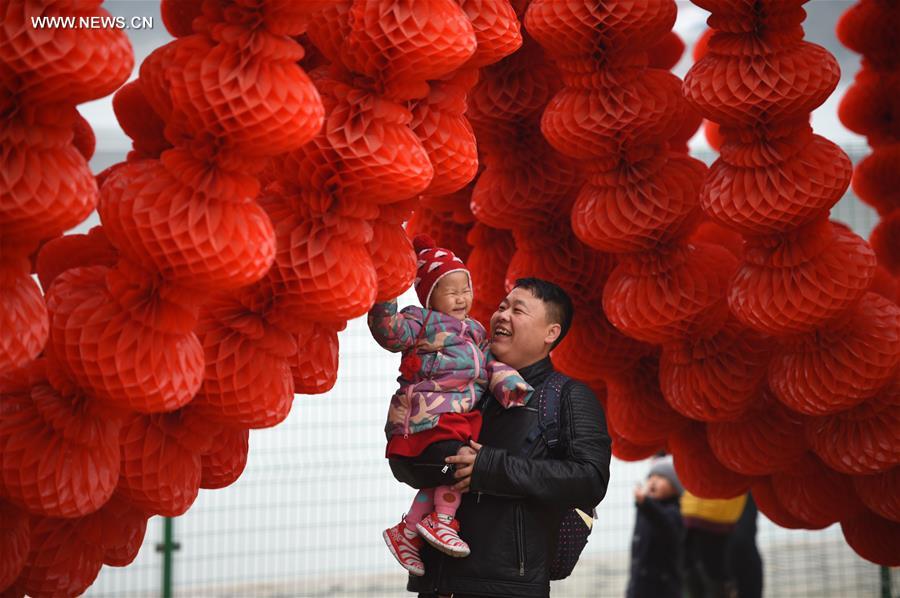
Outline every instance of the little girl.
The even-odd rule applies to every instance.
[[[473,301],[471,277],[463,262],[449,250],[436,247],[430,236],[418,235],[413,242],[418,256],[415,290],[424,308],[410,306],[397,313],[397,300],[376,304],[368,314],[368,323],[375,340],[388,351],[405,353],[400,366],[399,388],[391,398],[385,432],[388,438],[386,457],[416,457],[432,443],[449,440],[464,443],[477,438],[481,425],[481,413],[474,408],[488,384],[494,397],[505,407],[523,406],[534,391],[514,369],[493,359],[487,351],[489,342],[484,326],[467,316]],[[455,517],[461,495],[449,485],[419,490],[408,512],[399,524],[384,531],[384,540],[396,559],[413,575],[424,576],[424,568],[419,552],[423,538],[438,550],[454,557],[466,557],[471,550],[459,536],[459,525]]]

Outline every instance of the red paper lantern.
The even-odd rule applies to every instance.
[[[652,347],[624,335],[611,325],[600,307],[584,305],[575,310],[572,325],[566,337],[552,352],[553,363],[560,371],[579,379],[591,379],[604,376],[620,375],[625,371],[630,371],[640,358],[648,355],[653,351]]]
[[[896,167],[900,160],[900,146],[893,144],[878,147],[876,151],[862,159],[856,166],[852,183],[853,190],[859,198],[876,209],[880,215],[885,216],[897,209],[900,201],[897,196],[897,191],[900,187],[900,170]]]
[[[575,304],[586,304],[599,300],[603,293],[603,285],[615,265],[614,257],[586,246],[567,230],[567,220],[558,220],[548,223],[540,230],[523,228],[514,230],[513,234],[516,244],[516,252],[511,259],[506,277],[506,287],[511,290],[516,279],[527,277],[536,277],[553,282],[565,290]]]
[[[779,400],[795,411],[812,415],[822,415],[839,412],[854,406],[877,393],[896,375],[900,359],[900,308],[889,300],[868,292],[860,302],[829,324],[828,328],[787,340],[776,349],[769,372],[769,383]]]
[[[878,395],[849,410],[831,415],[808,419],[806,425],[806,437],[813,451],[830,467],[838,471],[850,474],[868,474],[885,471],[900,464],[900,375],[890,385],[886,386]]]
[[[587,244],[599,250],[621,253],[650,250],[683,236],[696,220],[697,197],[702,185],[706,167],[701,161],[685,156],[656,154],[631,163],[628,169],[591,173],[586,184],[582,189],[572,209],[572,227],[576,235]]]
[[[127,420],[121,431],[121,474],[118,489],[123,498],[145,512],[170,517],[178,516],[186,512],[198,495],[201,478],[201,454],[209,451],[214,439],[214,426],[202,416],[200,411],[189,408],[170,413],[149,415],[136,415]]]
[[[606,414],[611,426],[622,436],[634,443],[657,446],[663,443],[668,437],[688,423],[686,419],[679,415],[666,404],[659,387],[658,374],[658,362],[654,356],[642,358],[634,368],[607,376],[606,380],[608,392]]]
[[[60,28],[51,35],[36,35],[30,17],[36,14],[33,6],[17,0],[5,4],[0,27],[0,62],[19,76],[23,94],[18,98],[25,104],[61,104],[74,105],[108,95],[126,80],[134,65],[132,50],[125,31],[117,28]],[[112,18],[109,12],[99,7],[100,2],[93,1],[81,4],[67,3],[48,7],[39,13],[46,16],[72,16],[90,18]]]
[[[860,555],[870,561],[883,566],[890,567],[900,566],[900,523],[882,518],[870,512],[855,517],[841,522],[841,527],[844,537],[850,546]]]
[[[228,165],[231,159],[273,155],[294,149],[309,140],[319,131],[323,120],[323,108],[317,91],[307,75],[296,63],[302,56],[302,49],[296,42],[264,29],[256,30],[257,42],[252,52],[240,52],[251,43],[249,29],[233,31],[232,35],[224,35],[226,24],[209,20],[200,34],[179,38],[150,54],[140,67],[142,91],[153,108],[167,123],[166,137],[173,142],[180,136],[197,137],[212,133],[216,139],[219,165]],[[249,15],[265,7],[245,7],[238,9]],[[271,89],[279,89],[277,96],[270,93]]]
[[[815,528],[827,526],[835,522],[853,517],[865,510],[853,487],[852,478],[833,471],[824,465],[810,453],[791,466],[772,476],[772,485],[779,502],[791,515]]]
[[[900,467],[895,467],[881,474],[854,477],[854,486],[859,497],[867,507],[880,516],[900,523]]]
[[[406,232],[401,223],[395,223],[379,220],[372,223],[373,235],[368,247],[378,280],[378,291],[375,298],[376,302],[388,301],[399,296],[412,285],[416,274],[416,260],[412,245]]]
[[[406,235],[413,237],[419,234],[425,234],[433,238],[438,246],[448,248],[464,261],[466,261],[472,249],[467,240],[468,235],[474,225],[470,215],[463,221],[458,220],[456,213],[448,211],[438,211],[426,206],[422,206],[417,209],[410,218],[406,225]]]
[[[700,498],[732,498],[747,492],[756,479],[739,474],[723,466],[716,458],[708,444],[704,424],[694,423],[682,428],[669,438],[668,447],[673,456],[674,464],[679,479],[687,490]]]
[[[442,80],[431,82],[429,94],[411,107],[412,119],[409,126],[422,142],[434,170],[434,176],[424,193],[432,195],[448,194],[461,189],[473,179],[478,169],[478,160],[475,136],[470,124],[464,115],[466,108],[465,95],[477,80],[478,74],[476,69],[462,69]]]
[[[766,338],[733,322],[729,322],[711,337],[690,337],[672,341],[664,345],[660,363],[660,381],[662,390],[668,404],[682,415],[702,421],[726,421],[738,418],[759,399],[767,370],[770,348]]]
[[[162,280],[149,278],[147,272],[121,261],[115,269],[98,266],[69,270],[58,277],[47,293],[47,303],[52,316],[49,348],[52,366],[62,368],[66,375],[91,396],[116,406],[144,412],[170,411],[186,404],[193,398],[202,380],[203,364],[202,348],[192,330],[195,320],[183,290],[161,284]]]
[[[339,346],[337,332],[344,329],[343,325],[338,329],[314,322],[298,322],[297,346],[305,349],[298,351],[291,364],[291,368],[294,384],[294,392],[298,394],[320,394],[328,391],[333,387],[337,379],[338,369]]]
[[[896,32],[900,24],[900,13],[893,5],[870,0],[863,0],[850,7],[839,19],[836,28],[837,36],[844,45],[858,53],[866,55],[866,59],[878,65],[897,65],[898,61],[897,53],[893,51],[896,47]]]
[[[29,512],[49,517],[78,517],[97,511],[109,499],[115,489],[119,475],[119,421],[102,411],[84,395],[73,395],[56,390],[48,383],[44,374],[45,362],[41,360],[30,365],[25,384],[15,391],[3,393],[0,424],[0,492],[6,499]]]
[[[259,186],[253,177],[217,176],[215,185],[205,185],[193,177],[200,175],[198,161],[181,150],[167,150],[160,161],[148,160],[126,165],[110,175],[104,184],[98,209],[108,238],[121,253],[149,270],[165,272],[167,280],[205,289],[220,290],[245,286],[262,278],[270,268],[275,256],[275,237],[271,222],[263,209],[252,200]],[[235,201],[210,201],[210,195],[235,196]]]
[[[785,121],[798,117],[803,118],[815,108],[823,103],[835,88],[839,79],[839,69],[836,59],[824,48],[802,40],[801,23],[804,17],[801,0],[776,1],[767,0],[763,11],[756,12],[753,4],[728,4],[721,0],[698,0],[694,2],[714,13],[708,22],[714,30],[727,29],[730,35],[714,34],[708,43],[708,53],[696,62],[684,79],[684,94],[707,118],[725,126],[746,126],[750,124]],[[770,25],[770,34],[785,42],[748,46],[742,42],[761,22]]]
[[[31,542],[29,517],[26,512],[0,500],[0,592],[10,586],[18,577],[25,565]]]
[[[261,428],[276,425],[287,417],[293,401],[293,383],[289,360],[298,350],[294,337],[285,330],[266,322],[264,308],[270,303],[264,296],[255,301],[250,291],[239,297],[219,297],[206,306],[196,331],[203,344],[206,368],[202,387],[191,405],[206,417],[236,428]]]
[[[117,253],[114,247],[109,243],[102,226],[96,226],[91,229],[87,235],[71,234],[51,240],[42,246],[38,254],[36,265],[36,272],[43,289],[47,290],[59,274],[75,267],[100,265],[111,267],[117,263]]]
[[[821,219],[778,237],[762,237],[748,243],[745,248],[745,259],[731,283],[728,299],[732,313],[746,325],[771,335],[784,335],[810,332],[824,325],[854,304],[864,295],[874,276],[876,263],[874,254],[865,241],[849,231]]]
[[[679,244],[662,249],[626,257],[611,275],[603,293],[603,306],[611,322],[625,334],[647,342],[659,343],[719,329],[728,315],[723,298],[726,286],[737,262],[730,252],[718,246]]]
[[[127,135],[133,140],[134,155],[129,154],[129,158],[135,157],[158,158],[163,151],[169,149],[173,146],[164,136],[165,123],[154,110],[144,95],[139,81],[135,80],[124,85],[114,94],[112,104],[117,120],[123,131]],[[188,6],[189,3],[166,2],[163,4],[182,6]]]
[[[547,144],[537,127],[537,121],[519,123],[520,129],[514,129],[504,136],[506,144],[516,143],[503,151],[491,148],[489,143],[481,150],[486,153],[483,159],[485,169],[477,180],[472,195],[472,212],[479,221],[494,228],[510,229],[541,225],[548,220],[569,212],[582,176],[575,161],[560,154]],[[508,93],[517,93],[514,88]],[[479,135],[479,140],[486,135]]]
[[[822,529],[825,525],[816,527],[799,519],[786,510],[780,502],[773,488],[770,476],[758,479],[753,485],[751,491],[754,500],[760,512],[777,525],[790,529]]]
[[[456,0],[472,24],[477,43],[475,52],[465,65],[469,67],[479,67],[494,63],[511,54],[522,46],[522,36],[520,30],[520,24],[515,12],[508,0]]]
[[[201,456],[201,476],[200,487],[207,489],[217,489],[227,487],[237,480],[246,466],[249,447],[249,430],[224,428],[218,433],[213,441],[211,451]]]
[[[808,450],[803,431],[803,418],[777,403],[772,395],[767,392],[759,395],[746,413],[737,421],[710,423],[706,426],[709,445],[717,459],[729,469],[745,475],[760,476],[774,473],[786,468],[801,457]]]
[[[46,596],[79,596],[95,581],[103,563],[104,547],[89,537],[90,527],[85,518],[71,519],[59,519],[31,517],[31,545],[26,564],[15,583],[9,590],[13,595]]]
[[[342,0],[320,14],[310,27],[309,33],[312,40],[333,62],[340,61],[350,70],[363,74],[375,80],[386,96],[401,100],[425,96],[428,89],[426,80],[435,79],[461,66],[475,53],[476,43],[475,32],[471,23],[457,3],[452,0],[441,0],[413,8],[413,4],[392,0]],[[390,56],[391,60],[384,60],[381,56]]]
[[[706,179],[700,199],[703,209],[717,222],[748,235],[774,234],[787,232],[818,218],[841,198],[850,181],[852,167],[849,158],[838,146],[808,130],[800,134],[792,129],[784,129],[783,138],[779,135],[767,143],[771,150],[770,157],[760,165],[760,142],[748,136],[746,141],[726,141],[721,148],[722,157],[713,164]],[[817,173],[814,182],[809,179],[810,170]]]
[[[84,533],[91,541],[95,541],[104,548],[103,562],[108,565],[121,567],[130,564],[136,557],[143,542],[147,524],[148,514],[137,508],[117,493],[99,510],[83,519],[84,526],[91,528]]]
[[[0,263],[0,328],[3,332],[0,336],[0,373],[4,373],[24,366],[41,352],[46,341],[49,329],[47,309],[38,286],[28,274],[30,269],[27,259],[23,258],[13,261],[6,259]]]

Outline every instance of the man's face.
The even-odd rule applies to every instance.
[[[560,324],[548,322],[546,306],[543,301],[535,297],[529,289],[515,288],[505,298],[491,317],[491,351],[497,359],[517,369],[533,364],[547,355],[551,344],[559,336]]]

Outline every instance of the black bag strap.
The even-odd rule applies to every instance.
[[[560,410],[561,398],[564,388],[572,378],[558,372],[552,372],[541,387],[537,394],[538,425],[530,431],[523,446],[522,454],[529,454],[533,445],[539,437],[543,438],[550,451],[556,450],[560,436]]]

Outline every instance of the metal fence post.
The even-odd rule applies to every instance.
[[[172,598],[173,594],[173,553],[180,548],[180,544],[174,541],[174,519],[170,517],[163,517],[163,542],[156,545],[156,550],[163,553],[162,581],[161,592],[162,598]]]

